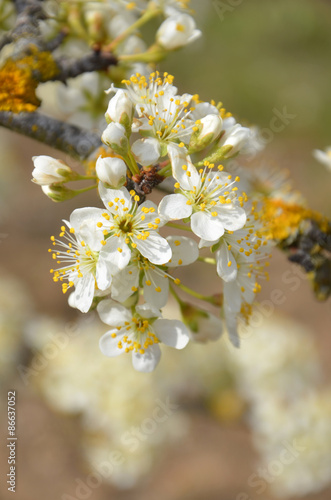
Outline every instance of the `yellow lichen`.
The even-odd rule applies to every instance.
[[[276,241],[282,241],[287,239],[288,237],[296,234],[300,228],[300,225],[304,220],[311,219],[318,223],[319,226],[322,230],[326,228],[327,219],[317,212],[298,204],[293,203],[289,203],[284,200],[280,199],[265,198],[262,211],[261,211],[260,215],[265,224],[265,236]]]
[[[10,111],[15,113],[24,112],[34,112],[40,105],[40,101],[36,95],[36,89],[40,81],[46,81],[53,78],[57,74],[59,70],[50,52],[41,52],[32,47],[30,55],[17,60],[10,59],[6,61],[0,70],[0,111]]]

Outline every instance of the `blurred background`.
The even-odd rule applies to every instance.
[[[148,500],[272,500],[276,498],[330,499],[331,489],[331,426],[330,301],[318,304],[303,274],[276,250],[273,255],[269,283],[264,284],[260,298],[267,312],[254,315],[251,330],[245,330],[241,352],[234,352],[225,340],[205,345],[191,345],[180,354],[166,348],[158,370],[148,375],[134,372],[128,359],[105,359],[98,351],[98,337],[107,330],[92,313],[84,317],[68,307],[66,298],[50,276],[49,238],[77,206],[96,206],[95,192],[58,205],[49,201],[38,186],[31,183],[32,155],[48,154],[70,161],[58,152],[0,128],[0,253],[0,362],[2,444],[7,435],[6,406],[7,390],[17,390],[17,499]],[[160,68],[173,74],[180,93],[198,93],[203,100],[222,101],[241,123],[259,125],[267,147],[254,161],[257,167],[289,169],[294,188],[302,192],[310,207],[331,218],[330,172],[312,158],[312,149],[331,145],[331,2],[324,0],[245,0],[191,1],[203,38],[171,56]],[[189,285],[207,292],[220,290],[213,273],[199,264],[195,275],[183,268],[179,277]],[[280,131],[273,131],[272,119],[285,111],[290,116]],[[0,449],[1,470],[7,474],[7,450],[3,444]],[[166,309],[170,318],[179,314],[172,301]],[[4,478],[0,485],[1,496],[10,498]]]

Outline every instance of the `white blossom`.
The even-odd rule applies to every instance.
[[[172,253],[169,243],[157,233],[158,228],[164,224],[158,215],[156,206],[152,201],[147,201],[138,206],[139,196],[133,201],[127,189],[123,187],[119,189],[108,189],[100,182],[99,187],[99,194],[107,210],[93,208],[77,209],[76,212],[82,211],[82,218],[87,217],[92,228],[97,227],[101,230],[103,236],[100,241],[104,248],[108,264],[113,270],[113,274],[127,266],[131,258],[132,251],[137,250],[153,264],[165,264],[170,260]]]
[[[101,243],[102,237],[102,231],[92,224],[95,213],[98,209],[81,208],[74,211],[70,217],[70,222],[64,221],[69,229],[69,231],[62,225],[60,236],[63,240],[51,236],[51,240],[56,249],[50,249],[53,258],[57,264],[62,264],[62,267],[51,270],[55,282],[61,281],[63,293],[66,293],[68,289],[74,287],[74,291],[71,295],[71,304],[82,312],[86,312],[90,309],[95,293],[96,289],[105,290],[110,286],[112,278],[112,270],[108,260],[108,256]]]
[[[183,323],[177,320],[169,320],[160,318],[161,314],[159,310],[152,307],[147,303],[136,307],[133,314],[127,309],[111,300],[104,300],[98,305],[97,309],[100,317],[103,322],[112,327],[109,331],[102,336],[100,340],[100,348],[102,353],[110,357],[114,357],[124,353],[132,353],[132,362],[135,369],[142,372],[150,372],[154,370],[160,360],[161,352],[159,345],[160,342],[177,349],[183,349],[187,344],[189,340],[189,334],[187,329]]]
[[[313,155],[316,160],[322,164],[329,170],[331,171],[331,147],[326,147],[325,151],[316,149],[313,151]]]
[[[224,233],[225,229],[232,231],[242,228],[246,221],[246,211],[239,205],[243,201],[236,199],[236,180],[232,180],[232,176],[224,172],[212,172],[207,168],[203,169],[198,173],[188,157],[183,156],[180,148],[173,145],[169,151],[169,156],[172,162],[173,174],[177,181],[178,192],[164,197],[161,202],[159,208],[160,214],[169,220],[190,218],[192,232],[201,238],[208,240],[214,240],[220,238]]]
[[[201,36],[201,31],[197,29],[194,19],[190,15],[183,13],[177,13],[177,14],[169,16],[161,25],[158,30],[156,35],[156,39],[158,43],[168,50],[174,50],[186,45],[194,41]]]

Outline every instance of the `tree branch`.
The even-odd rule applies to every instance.
[[[117,59],[114,55],[107,52],[103,52],[96,50],[77,60],[60,58],[62,59],[56,59],[55,62],[59,69],[59,73],[56,73],[52,79],[53,80],[65,82],[69,78],[74,78],[83,73],[97,71],[106,70],[109,66],[117,64]]]
[[[37,112],[24,113],[0,112],[0,125],[10,130],[24,135],[46,144],[63,152],[75,158],[84,159],[86,158],[102,145],[101,141],[99,136],[81,128],[52,118],[41,114]]]

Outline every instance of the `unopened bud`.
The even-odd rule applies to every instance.
[[[32,173],[33,178],[32,181],[42,186],[45,185],[60,183],[66,182],[70,180],[74,180],[77,178],[77,174],[67,165],[63,161],[44,155],[39,156],[35,156],[32,158],[34,165],[34,169]]]
[[[115,157],[106,157],[102,158],[100,155],[96,163],[96,173],[98,178],[104,183],[115,189],[117,189],[124,185],[126,181],[126,174],[127,168],[126,164],[122,159]]]
[[[120,155],[124,155],[127,153],[129,144],[125,129],[122,125],[118,124],[120,123],[111,122],[104,131],[102,135],[102,141],[114,151]]]

